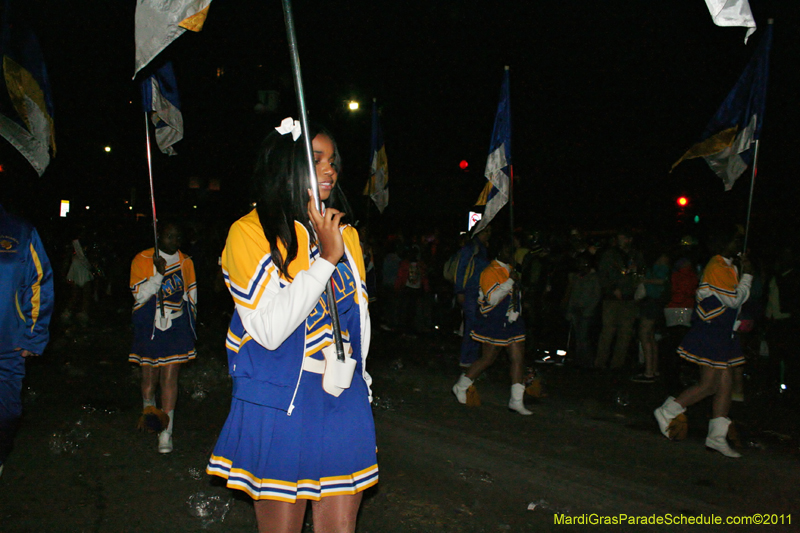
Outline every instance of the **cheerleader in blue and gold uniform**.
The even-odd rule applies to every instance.
[[[741,275],[734,263],[734,258],[742,248],[742,236],[738,228],[732,224],[719,230],[713,237],[713,247],[717,253],[706,266],[696,293],[696,302],[691,328],[682,341],[677,352],[683,358],[699,365],[701,370],[700,382],[683,391],[677,398],[670,397],[653,412],[663,435],[671,439],[679,440],[685,437],[687,420],[684,414],[686,408],[709,396],[713,396],[712,412],[706,446],[728,457],[737,458],[741,455],[731,448],[726,439],[731,422],[728,416],[731,403],[732,368],[745,363],[739,340],[735,334],[739,308],[749,299],[753,268],[746,256],[741,256]]]
[[[194,326],[196,314],[197,290],[193,261],[179,250],[182,234],[176,223],[162,223],[158,235],[158,257],[153,248],[141,252],[132,260],[130,286],[134,299],[133,315],[134,339],[128,361],[141,365],[142,377],[143,416],[140,420],[140,428],[148,427],[159,431],[158,452],[169,453],[173,450],[172,436],[178,389],[178,376],[181,365],[196,357],[194,343],[195,339]],[[155,409],[156,388],[160,384],[161,410]],[[144,422],[155,418],[155,428]]]
[[[236,305],[226,342],[233,393],[231,409],[210,459],[206,472],[226,479],[228,487],[244,491],[254,500],[259,531],[300,532],[307,501],[312,500],[315,529],[353,532],[363,490],[377,483],[376,445],[371,405],[370,377],[365,368],[370,335],[363,256],[356,229],[339,223],[348,205],[337,183],[339,162],[338,150],[329,132],[313,127],[311,133],[320,198],[329,206],[321,215],[309,196],[303,141],[286,134],[289,130],[279,129],[266,138],[255,172],[257,208],[232,225],[222,257],[224,278]],[[325,291],[326,281],[332,278],[344,342],[355,368],[350,386],[335,395],[323,390],[324,352],[333,348],[332,328]]]
[[[533,413],[525,408],[523,400],[524,396],[523,374],[525,345],[525,325],[520,314],[521,304],[519,291],[515,290],[515,280],[513,274],[513,243],[509,238],[502,242],[496,259],[481,272],[480,279],[480,288],[478,300],[479,315],[470,334],[471,338],[483,344],[481,358],[472,364],[466,373],[462,375],[452,389],[458,401],[463,404],[467,404],[467,392],[481,373],[493,364],[502,347],[507,348],[511,361],[511,397],[508,405],[509,409],[523,415],[529,415]]]

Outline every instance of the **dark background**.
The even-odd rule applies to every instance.
[[[658,3],[637,0],[502,2],[467,0],[430,2],[298,1],[293,3],[308,108],[311,118],[328,125],[341,145],[345,168],[341,179],[359,219],[380,228],[465,229],[467,214],[485,183],[483,173],[504,66],[511,66],[512,153],[515,176],[515,223],[523,227],[605,229],[622,225],[683,231],[696,213],[704,221],[725,216],[744,224],[750,187],[749,171],[725,194],[721,181],[699,160],[684,162],[670,175],[670,165],[694,143],[748,62],[770,16],[775,18],[769,89],[753,205],[752,234],[766,238],[790,231],[798,222],[798,187],[793,156],[797,149],[798,106],[796,102],[799,12],[792,1],[750,0],[759,29],[744,46],[745,29],[715,27],[702,0]],[[115,217],[149,213],[143,115],[139,102],[138,80],[132,82],[134,2],[30,0],[24,4],[41,44],[53,87],[58,154],[41,179],[5,141],[0,149],[4,169],[0,199],[35,220],[56,216],[60,199],[71,199],[73,213],[86,205]],[[159,57],[175,61],[185,126],[185,138],[175,146],[179,155],[168,159],[153,146],[158,212],[182,213],[227,225],[246,208],[248,178],[260,139],[285,116],[297,114],[280,1],[214,0],[203,32],[184,34]],[[391,203],[382,216],[360,194],[369,174],[371,98],[378,99],[389,161]],[[275,111],[257,112],[258,91],[277,91],[281,102]],[[691,202],[680,218],[674,200],[686,194]],[[353,114],[344,107],[348,99],[361,101],[361,109]],[[461,159],[470,162],[467,173],[458,168]]]

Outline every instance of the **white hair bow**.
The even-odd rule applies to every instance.
[[[280,126],[274,128],[282,135],[284,135],[291,132],[293,141],[296,141],[301,135],[301,126],[299,121],[293,120],[290,116],[281,121]]]

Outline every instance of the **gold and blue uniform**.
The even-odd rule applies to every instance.
[[[491,264],[482,271],[480,277],[480,287],[478,299],[478,308],[479,314],[470,333],[472,339],[479,342],[499,346],[507,346],[514,343],[525,342],[525,326],[520,313],[521,307],[519,293],[513,291],[514,282],[510,276],[511,270],[509,266],[495,259]]]
[[[130,287],[134,300],[133,312],[134,338],[129,358],[129,362],[150,366],[161,366],[186,362],[197,357],[194,345],[197,296],[195,272],[192,260],[180,251],[173,255],[161,254],[167,261],[164,275],[158,274],[153,263],[154,248],[139,253],[133,260],[131,266]],[[160,308],[163,301],[164,316]]]
[[[752,275],[743,274],[740,281],[738,272],[730,259],[717,255],[712,258],[705,268],[695,296],[696,303],[693,315],[691,328],[682,341],[678,349],[678,354],[683,358],[698,364],[715,368],[724,368],[742,365],[745,361],[739,341],[734,334],[739,308],[749,298]]]
[[[288,266],[288,276],[283,276],[273,263],[270,248],[255,210],[232,225],[222,257],[223,275],[236,307],[226,339],[229,369],[233,384],[231,409],[205,471],[225,479],[228,487],[244,491],[255,500],[267,499],[288,502],[357,493],[377,483],[378,475],[374,425],[371,408],[371,379],[365,368],[370,336],[364,261],[356,230],[346,225],[342,229],[346,252],[342,261],[335,266],[321,259],[304,225],[294,222],[299,254]],[[351,385],[336,397],[322,389],[322,349],[334,342],[324,285],[332,278],[343,338],[348,342],[357,363]],[[287,250],[279,243],[284,258]]]

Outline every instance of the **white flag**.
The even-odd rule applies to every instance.
[[[201,31],[207,15],[211,0],[138,0],[135,15],[135,71],[134,75],[170,44],[187,30],[198,32]]]
[[[719,26],[730,27],[740,26],[748,28],[744,41],[746,45],[748,38],[756,31],[756,24],[749,5],[748,0],[705,0],[714,23]]]

